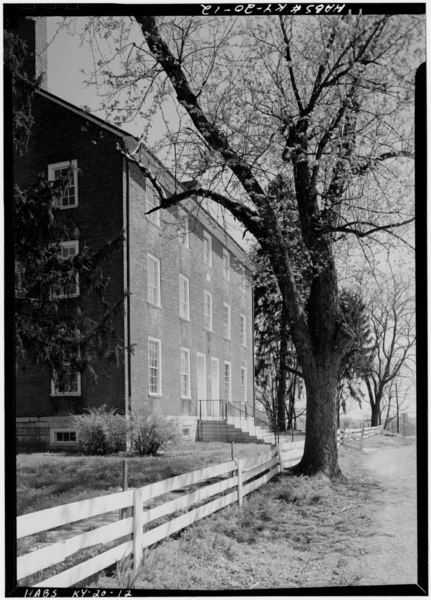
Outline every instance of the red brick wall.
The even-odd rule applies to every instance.
[[[220,397],[223,398],[223,360],[231,361],[232,367],[232,401],[240,399],[240,366],[247,367],[248,404],[253,405],[252,320],[252,293],[249,285],[245,295],[241,290],[241,267],[231,253],[231,282],[224,281],[222,271],[222,252],[225,245],[215,237],[214,232],[207,230],[212,236],[212,269],[203,264],[203,226],[201,221],[190,215],[189,250],[179,243],[177,212],[173,209],[160,212],[160,229],[145,217],[145,196],[142,176],[132,166],[130,187],[131,241],[131,280],[132,342],[135,346],[132,361],[132,403],[135,410],[151,407],[154,412],[166,415],[179,415],[196,414],[197,394],[196,353],[206,354],[207,372],[207,395],[210,399],[210,379],[211,357],[219,358],[220,388]],[[162,343],[162,396],[156,398],[148,395],[148,336],[160,339]],[[147,302],[147,252],[161,260],[161,307],[157,308]],[[183,400],[180,396],[180,346],[190,348],[191,376],[191,400]],[[179,273],[190,279],[190,322],[186,322],[179,317]],[[213,334],[204,329],[203,306],[204,302],[204,288],[213,294]],[[223,302],[231,305],[231,342],[223,339]],[[240,313],[245,314],[247,319],[247,347],[243,348],[240,343]]]
[[[121,233],[123,226],[123,186],[122,182],[123,160],[115,149],[118,137],[82,117],[39,95],[35,95],[33,110],[36,124],[33,130],[27,155],[15,158],[16,183],[21,187],[32,184],[39,172],[47,173],[48,164],[76,159],[78,163],[78,207],[61,211],[59,218],[74,222],[79,230],[80,244],[87,244],[91,253]],[[93,386],[87,378],[82,377],[82,395],[80,400],[63,398],[51,399],[49,375],[38,367],[29,366],[25,372],[17,372],[16,397],[17,416],[28,416],[62,414],[68,411],[69,405],[72,410],[105,403],[120,408],[124,408],[124,365],[117,367],[110,363],[100,362],[94,366],[98,377],[98,384]],[[120,299],[123,293],[123,254],[120,248],[103,267],[103,274],[111,279],[107,296],[112,301]],[[124,328],[123,315],[121,310],[116,320],[116,328],[122,337]],[[86,306],[89,313],[95,310],[96,303],[87,300]]]

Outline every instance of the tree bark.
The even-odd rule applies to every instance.
[[[380,411],[380,402],[377,402],[377,398],[375,404],[371,404],[371,426],[377,426],[379,425]]]
[[[338,365],[330,357],[324,364],[317,367],[305,377],[305,384],[307,400],[306,435],[303,458],[294,470],[299,473],[307,475],[313,475],[319,472],[323,472],[330,477],[336,477],[341,474],[338,464],[337,435],[337,397]]]
[[[285,409],[287,390],[288,358],[288,349],[289,351],[288,336],[286,333],[288,326],[288,314],[284,303],[282,303],[281,320],[281,333],[279,355],[278,378],[277,401],[277,427],[279,432],[282,432],[286,430],[286,418]]]

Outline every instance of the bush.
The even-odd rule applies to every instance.
[[[132,450],[140,455],[156,455],[158,451],[163,449],[170,443],[176,443],[179,439],[179,431],[176,421],[153,415],[141,415],[132,416],[131,421],[131,438]]]
[[[72,416],[72,426],[77,432],[79,448],[85,455],[102,455],[124,451],[126,448],[126,421],[124,416],[117,414],[115,409],[107,409],[105,405],[98,408],[93,408],[87,409],[86,414]]]

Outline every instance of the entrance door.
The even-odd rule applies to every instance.
[[[220,400],[219,377],[219,359],[212,357],[211,360],[211,402],[213,414],[216,418],[220,416]]]
[[[207,400],[206,369],[206,355],[197,352],[197,396],[198,404],[200,404],[200,414],[204,419],[207,415],[207,402],[198,402],[202,400]]]

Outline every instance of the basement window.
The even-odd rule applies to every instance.
[[[75,445],[77,441],[77,435],[76,431],[74,431],[63,429],[56,430],[51,430],[51,444],[56,445]]]

